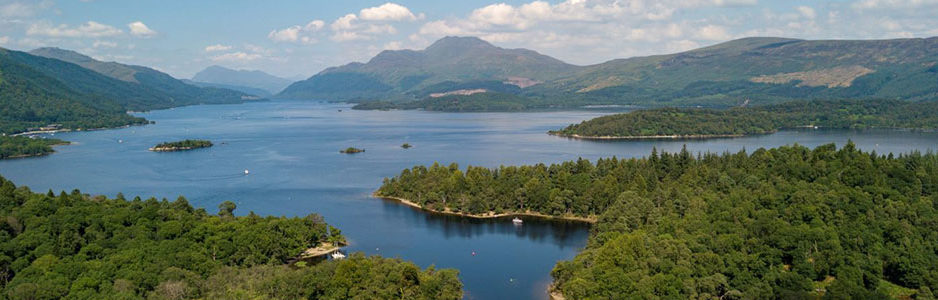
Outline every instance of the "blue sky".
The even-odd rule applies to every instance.
[[[580,65],[599,63],[610,59],[677,52],[748,36],[776,36],[811,39],[873,39],[938,36],[938,0],[777,1],[757,0],[670,0],[458,1],[309,1],[287,0],[252,1],[240,0],[159,1],[143,0],[0,0],[0,47],[21,50],[52,46],[75,50],[102,60],[150,66],[181,78],[188,78],[206,66],[217,65],[242,69],[257,69],[285,77],[307,77],[327,67],[355,61],[365,61],[382,50],[422,49],[438,38],[449,35],[477,36],[502,47],[531,49]]]

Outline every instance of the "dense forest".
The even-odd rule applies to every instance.
[[[600,159],[595,164],[585,159],[550,165],[505,166],[494,169],[436,165],[405,170],[397,177],[385,180],[377,194],[409,199],[426,206],[473,212],[496,211],[534,211],[555,215],[599,215],[586,248],[572,260],[559,263],[552,272],[556,289],[569,299],[686,298],[717,299],[797,299],[817,297],[836,299],[931,299],[938,286],[938,232],[938,155],[915,153],[896,156],[861,152],[850,142],[839,150],[832,144],[810,149],[799,145],[766,150],[722,154],[656,153],[641,159]]]
[[[58,145],[68,144],[68,142],[57,139],[32,138],[21,136],[0,136],[0,159],[45,155],[54,152],[51,146]]]
[[[354,106],[353,109],[362,110],[378,110],[401,109],[405,110],[420,109],[431,111],[458,112],[509,112],[540,108],[547,108],[551,106],[538,100],[505,93],[485,92],[469,95],[451,95],[439,97],[427,97],[422,100],[409,102],[399,102],[379,101],[363,102]]]
[[[858,128],[886,128],[931,129],[938,128],[938,101],[912,102],[893,100],[816,100],[812,101],[796,101],[772,105],[749,107],[740,107],[723,110],[695,108],[666,108],[647,110],[640,110],[627,113],[605,116],[582,122],[551,133],[566,136],[589,137],[624,137],[685,136],[717,136],[762,134],[774,132],[780,129],[800,127],[814,127],[851,129]]]
[[[173,201],[136,198],[128,201],[120,194],[115,200],[100,196],[91,197],[76,190],[70,193],[34,193],[0,177],[0,255],[0,299],[361,299],[460,299],[463,295],[456,270],[419,269],[416,265],[399,260],[353,254],[345,261],[327,261],[313,265],[285,263],[305,250],[323,241],[343,240],[340,231],[326,224],[321,216],[312,214],[302,218],[264,217],[251,213],[246,216],[234,216],[236,205],[227,201],[221,204],[217,216],[192,207],[183,196]]]
[[[199,140],[188,139],[180,141],[172,142],[167,142],[161,143],[156,145],[149,150],[153,151],[173,151],[190,150],[194,149],[212,147],[213,143],[207,140]]]

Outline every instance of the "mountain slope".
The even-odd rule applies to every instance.
[[[181,79],[184,83],[200,87],[210,87],[215,88],[226,89],[241,92],[246,94],[264,98],[272,96],[273,94],[267,90],[252,87],[232,85],[214,83],[200,82],[187,79]]]
[[[227,86],[245,87],[265,90],[270,94],[278,93],[293,82],[290,80],[274,76],[261,71],[238,70],[234,70],[219,66],[211,66],[196,74],[191,80],[197,82]]]
[[[574,74],[539,87],[543,93],[568,95],[590,102],[610,102],[648,104],[678,104],[731,105],[750,98],[757,103],[802,98],[894,98],[915,100],[935,97],[938,90],[935,65],[938,60],[938,38],[851,41],[847,40],[822,40],[814,41],[778,38],[745,38],[708,47],[675,54],[615,60],[588,67]]]
[[[30,52],[33,57],[24,57],[20,55],[27,64],[64,83],[71,88],[84,93],[103,95],[118,101],[129,110],[146,110],[200,104],[240,103],[255,97],[236,91],[210,87],[199,87],[187,84],[166,74],[147,67],[128,65],[111,62],[101,62],[73,51],[54,48],[40,48]],[[44,61],[32,58],[39,56],[54,60],[55,62]],[[75,66],[88,71],[76,70]]]
[[[446,37],[436,42],[424,50],[418,51],[409,50],[383,51],[366,63],[354,63],[327,69],[306,80],[294,83],[280,93],[279,97],[305,99],[350,100],[359,98],[372,99],[391,97],[411,100],[421,98],[431,93],[448,91],[445,87],[459,84],[463,89],[486,88],[502,88],[506,85],[519,85],[524,87],[563,76],[581,68],[529,50],[499,48],[477,38],[465,37]]]
[[[761,104],[800,99],[827,99],[832,98],[924,100],[938,98],[938,38],[877,40],[806,40],[764,37],[745,38],[680,53],[614,60],[581,68],[525,49],[502,49],[475,38],[446,37],[422,51],[383,51],[367,63],[355,63],[328,69],[306,80],[295,83],[281,93],[282,97],[305,99],[348,100],[380,100],[396,102],[423,100],[432,94],[483,89],[487,91],[523,96],[513,100],[531,108],[578,107],[593,104],[634,104],[648,106],[686,105],[732,106],[744,103]],[[389,107],[383,104],[373,107]]]
[[[99,95],[88,94],[71,89],[64,83],[29,65],[38,65],[58,69],[65,76],[87,76],[94,77],[100,75],[72,64],[0,48],[0,123],[0,133],[10,134],[25,131],[30,128],[56,123],[70,129],[111,127],[124,125],[144,123],[145,120],[127,115],[124,106],[113,99]]]

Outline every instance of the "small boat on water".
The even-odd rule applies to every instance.
[[[340,252],[337,251],[331,254],[332,259],[336,260],[343,259],[346,257],[345,255]]]
[[[517,217],[516,217],[512,219],[512,222],[517,225],[521,225],[523,222],[524,221]]]
[[[248,175],[249,174],[249,170],[245,169],[244,171],[244,175]]]

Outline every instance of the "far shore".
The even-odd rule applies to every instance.
[[[491,211],[484,214],[472,214],[456,212],[450,210],[440,211],[424,207],[419,204],[409,200],[397,197],[380,195],[376,193],[372,194],[373,197],[382,199],[396,201],[405,205],[433,213],[434,213],[480,219],[489,219],[519,216],[524,216],[540,218],[583,222],[590,223],[596,223],[598,219],[594,216],[589,217],[569,216],[556,216],[543,214],[535,212],[513,212],[499,213],[497,214]]]
[[[557,132],[548,132],[548,134],[561,137],[586,140],[624,140],[667,139],[700,139],[723,138],[734,138],[747,136],[744,134],[726,134],[704,135],[660,135],[638,136],[587,136],[575,134],[565,134]]]

